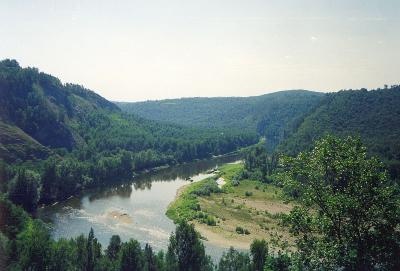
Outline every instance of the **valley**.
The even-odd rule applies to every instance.
[[[227,163],[234,162],[241,158],[237,155],[229,155],[216,158],[198,161],[140,174],[136,177],[134,181],[86,191],[65,201],[39,208],[36,213],[37,217],[49,223],[52,237],[57,240],[73,238],[84,232],[89,232],[92,227],[95,232],[97,239],[105,248],[108,244],[110,236],[118,234],[122,241],[127,241],[131,238],[138,240],[143,246],[148,242],[156,251],[168,249],[169,234],[174,231],[175,225],[165,214],[168,206],[173,200],[178,190],[189,184],[189,178],[197,182],[212,175],[206,172]],[[222,254],[229,246],[222,243],[214,243],[211,238],[205,245],[208,253],[214,257],[214,261],[218,261]],[[248,246],[243,248],[248,251]]]
[[[62,265],[67,270],[137,270],[184,271],[189,264],[195,270],[226,270],[224,265],[243,266],[242,270],[282,270],[319,270],[329,266],[334,270],[353,270],[354,265],[371,268],[375,262],[389,270],[399,265],[399,223],[400,129],[400,87],[396,85],[369,91],[365,89],[323,93],[300,90],[282,91],[255,97],[190,98],[132,103],[113,103],[80,85],[63,83],[57,78],[30,67],[23,69],[16,60],[0,60],[0,267],[12,270],[57,270]]]

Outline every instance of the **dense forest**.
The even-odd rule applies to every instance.
[[[40,220],[34,220],[19,207],[14,205],[6,199],[0,198],[0,257],[0,270],[47,270],[53,271],[74,270],[92,271],[97,270],[146,271],[210,271],[214,270],[225,271],[235,270],[250,271],[262,270],[264,265],[273,268],[272,270],[284,270],[274,268],[281,266],[287,268],[290,262],[286,254],[275,255],[268,252],[268,244],[263,240],[254,240],[251,246],[250,254],[238,251],[232,248],[225,252],[217,264],[213,263],[210,256],[206,255],[203,243],[192,225],[183,222],[178,225],[174,233],[170,236],[167,251],[153,251],[152,247],[148,244],[142,247],[140,243],[133,239],[123,243],[118,235],[112,236],[107,247],[103,248],[96,238],[92,229],[87,236],[82,234],[69,240],[63,239],[56,241],[51,238],[47,228]]]
[[[257,134],[237,131],[188,128],[173,124],[166,124],[147,120],[131,115],[124,114],[117,106],[91,91],[81,86],[70,84],[63,84],[56,77],[40,72],[34,68],[21,68],[15,60],[5,60],[0,63],[0,166],[1,170],[0,183],[1,192],[9,194],[9,199],[31,211],[41,202],[46,203],[65,198],[86,188],[132,178],[134,172],[161,166],[174,164],[231,152],[258,141]]]
[[[399,177],[400,103],[400,86],[394,86],[372,91],[358,90],[326,94],[303,91],[290,91],[249,98],[200,98],[139,103],[143,112],[155,112],[150,116],[132,114],[135,104],[118,104],[123,110],[95,93],[78,85],[61,83],[60,79],[31,68],[23,68],[14,60],[0,61],[0,270],[192,270],[249,271],[272,270],[398,270],[400,263],[400,217],[399,188],[395,178]],[[235,180],[252,178],[281,187],[288,201],[296,204],[289,214],[281,215],[281,226],[288,228],[294,240],[294,250],[283,243],[268,243],[264,240],[253,240],[248,254],[231,248],[214,264],[206,253],[201,238],[192,225],[181,221],[170,238],[167,250],[154,252],[150,245],[142,245],[136,240],[122,241],[118,235],[112,236],[107,247],[102,248],[93,231],[69,240],[53,240],[46,224],[31,217],[38,205],[61,200],[84,189],[132,179],[134,174],[147,169],[205,158],[234,151],[249,145],[255,145],[244,150],[244,167]],[[177,109],[169,110],[170,106],[178,104]]]
[[[212,128],[226,128],[230,130],[245,130],[251,132],[255,132],[267,138],[267,145],[270,150],[274,149],[290,132],[297,123],[317,105],[324,96],[322,93],[300,90],[295,90],[291,91],[283,91],[265,95],[252,97],[201,98],[188,98],[130,103],[121,102],[116,104],[124,111],[138,115],[148,119],[185,125],[193,127]]]
[[[329,93],[316,110],[306,117],[293,134],[284,141],[278,149],[282,152],[291,154],[295,154],[300,151],[310,149],[314,141],[327,134],[334,134],[340,136],[360,136],[363,142],[368,148],[369,153],[373,155],[377,155],[387,163],[392,176],[400,176],[400,86],[395,85],[391,87],[368,91],[366,89],[342,91],[335,93]]]
[[[379,160],[367,157],[367,151],[359,139],[348,137],[343,139],[331,136],[327,136],[317,142],[311,152],[302,153],[295,157],[283,157],[273,172],[275,183],[283,187],[288,198],[298,204],[286,215],[281,215],[282,227],[288,227],[295,240],[295,249],[289,249],[286,242],[278,242],[268,243],[264,240],[253,240],[248,253],[229,248],[215,265],[206,254],[199,235],[195,230],[194,226],[181,221],[170,238],[167,250],[155,252],[148,243],[144,246],[133,239],[123,243],[118,235],[112,236],[107,247],[103,249],[92,229],[87,236],[81,235],[69,240],[63,239],[56,241],[51,239],[48,230],[41,221],[32,219],[23,209],[13,204],[6,198],[0,196],[0,268],[12,270],[91,270],[184,271],[216,270],[220,271],[303,270],[399,270],[400,236],[398,227],[400,223],[399,202],[398,191]],[[261,145],[248,150],[245,170],[249,173],[263,166],[264,154]]]
[[[377,155],[389,165],[392,176],[400,176],[400,86],[395,85],[390,87],[386,86],[382,89],[370,90],[346,90],[327,94],[305,91],[285,91],[253,97],[243,98],[189,98],[131,103],[116,103],[123,111],[135,113],[145,118],[179,123],[190,126],[207,127],[211,125],[215,127],[229,127],[238,128],[257,133],[266,138],[266,146],[269,152],[277,152],[291,154],[296,154],[304,150],[309,150],[313,145],[314,141],[327,134],[360,136],[363,142],[368,148],[370,154]]]

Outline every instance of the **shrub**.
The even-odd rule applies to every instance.
[[[245,194],[246,197],[249,197],[253,195],[253,193],[249,191],[246,191]]]
[[[221,190],[218,186],[214,180],[210,179],[202,185],[194,190],[192,193],[198,196],[208,196],[212,193],[220,193],[221,191]]]
[[[215,221],[214,217],[210,216],[208,216],[206,220],[207,225],[212,226],[216,226],[216,219]]]
[[[238,234],[244,234],[244,229],[242,227],[238,226],[237,225],[236,229],[235,229]]]
[[[233,179],[232,182],[233,187],[234,186],[238,186],[240,184],[240,180],[238,179]]]

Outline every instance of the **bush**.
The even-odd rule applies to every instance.
[[[206,220],[207,225],[212,226],[216,226],[216,219],[215,221],[214,217],[210,216],[208,216]]]
[[[249,197],[253,195],[253,193],[249,191],[246,191],[245,194],[246,197]]]
[[[251,233],[246,229],[241,227],[242,226],[237,226],[235,230],[238,234],[245,234],[247,235]]]
[[[238,179],[233,179],[232,182],[233,187],[234,186],[238,186],[240,184],[240,180]]]
[[[238,226],[237,226],[235,230],[238,234],[244,234],[244,229],[242,227]]]
[[[193,189],[192,193],[198,196],[208,196],[212,193],[220,193],[221,191],[221,190],[213,179],[209,179],[211,180],[207,180],[205,183],[194,190]]]

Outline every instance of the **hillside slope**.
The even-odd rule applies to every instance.
[[[393,176],[400,176],[400,86],[393,86],[389,88],[368,91],[364,89],[360,90],[350,90],[327,94],[305,91],[284,91],[255,97],[239,98],[191,98],[131,103],[116,103],[122,110],[134,113],[146,118],[159,120],[199,127],[223,127],[251,131],[255,131],[260,135],[266,137],[267,148],[293,155],[301,151],[309,149],[313,146],[315,140],[328,133],[343,136],[351,135],[360,137],[368,149],[371,155],[376,155],[386,161]]]
[[[113,103],[109,102],[95,93],[77,85],[69,84],[63,85],[57,78],[40,72],[34,68],[21,68],[15,60],[5,60],[0,63],[0,120],[3,126],[7,125],[8,129],[2,129],[1,142],[3,148],[8,148],[7,138],[10,140],[23,133],[23,136],[19,136],[19,142],[25,142],[26,146],[36,147],[38,142],[42,147],[51,148],[63,148],[71,150],[84,142],[81,134],[75,129],[77,122],[83,120],[89,112],[96,110],[105,110],[111,112],[118,112],[119,110]]]
[[[29,195],[23,194],[29,191],[35,191],[35,198],[45,203],[66,198],[84,188],[104,185],[118,181],[131,179],[134,173],[146,169],[190,161],[194,159],[201,159],[230,152],[258,142],[257,134],[244,131],[215,130],[186,127],[175,124],[166,124],[124,113],[114,104],[93,92],[78,85],[61,83],[56,77],[40,72],[35,68],[23,68],[14,60],[2,60],[0,64],[0,163],[8,174],[0,174],[0,192],[15,191],[13,201],[29,209],[35,207],[37,202],[27,202]]]
[[[204,98],[188,98],[151,101],[132,103],[125,103],[121,102],[116,104],[124,111],[138,115],[148,119],[174,123],[189,126],[207,128],[223,128],[237,130],[257,131],[260,134],[266,136],[268,147],[272,149],[283,140],[296,121],[300,119],[316,106],[324,96],[322,93],[299,90],[293,90],[291,91],[283,91],[260,96],[248,97]]]
[[[362,140],[367,147],[371,154],[377,155],[391,163],[399,163],[394,161],[400,161],[400,86],[394,86],[390,88],[374,90],[369,91],[365,90],[355,90],[343,91],[328,94],[327,97],[316,110],[307,116],[295,132],[281,144],[280,150],[287,153],[294,154],[306,149],[310,148],[315,140],[328,133],[343,136],[351,135],[360,136]]]

